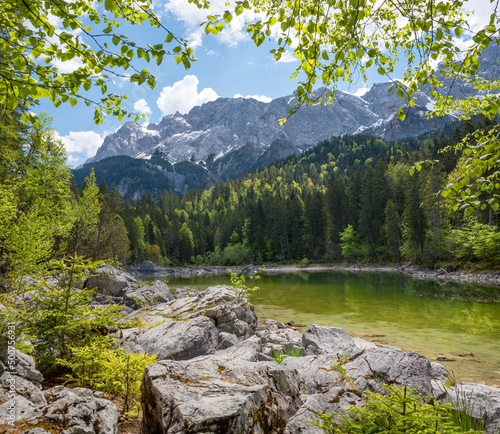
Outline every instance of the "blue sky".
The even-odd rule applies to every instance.
[[[252,19],[249,11],[233,20],[228,28],[217,37],[206,34],[200,25],[205,19],[207,11],[198,9],[184,0],[156,0],[153,7],[160,17],[163,25],[175,34],[189,40],[198,60],[188,71],[181,65],[177,65],[173,58],[166,57],[159,68],[154,62],[150,64],[138,64],[139,69],[146,68],[157,76],[157,86],[153,91],[144,84],[139,87],[118,79],[114,91],[127,94],[129,99],[124,108],[145,112],[147,122],[156,123],[165,115],[178,112],[185,113],[195,106],[220,97],[250,96],[265,101],[292,94],[298,82],[290,78],[298,63],[291,55],[284,56],[284,61],[276,62],[269,50],[275,46],[267,42],[257,48],[245,32],[245,22]],[[95,154],[107,134],[114,133],[128,118],[121,122],[108,116],[103,124],[94,125],[92,108],[80,103],[74,107],[64,104],[56,108],[48,101],[43,101],[38,110],[47,113],[54,118],[53,126],[66,147],[69,165],[76,166]],[[136,42],[161,43],[165,38],[165,31],[143,27],[129,27],[120,30]],[[471,17],[471,25],[480,25],[491,8],[489,0],[471,0],[470,3],[476,11]],[[383,81],[383,77],[377,75],[367,84],[360,81],[354,85],[339,88],[354,93],[376,82]],[[213,0],[213,13],[219,13],[227,9],[224,0]],[[76,66],[69,61],[60,67],[70,69]]]

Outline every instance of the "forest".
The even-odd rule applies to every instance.
[[[441,152],[447,147],[455,145],[477,128],[489,129],[493,124],[484,117],[455,125],[454,129],[396,142],[387,142],[371,136],[346,136],[325,141],[302,154],[259,169],[240,178],[218,183],[207,189],[192,190],[184,195],[164,190],[157,201],[149,194],[132,203],[121,200],[116,190],[111,191],[91,173],[87,178],[81,192],[72,182],[73,194],[81,209],[89,210],[90,195],[101,207],[91,235],[70,237],[70,249],[97,259],[113,256],[118,260],[137,262],[151,260],[160,265],[233,265],[270,262],[303,263],[333,261],[359,261],[386,262],[413,261],[429,268],[468,266],[492,266],[500,260],[499,214],[487,199],[499,191],[481,192],[480,198],[487,204],[467,214],[464,208],[456,209],[457,192],[444,193],[445,187],[462,175],[464,158],[455,152]],[[410,175],[414,162],[422,160],[435,162]],[[84,218],[80,224],[85,228]]]

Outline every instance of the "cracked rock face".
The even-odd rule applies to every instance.
[[[410,388],[414,388],[423,395],[440,395],[444,389],[443,385],[449,378],[448,371],[441,365],[431,362],[423,356],[415,352],[404,352],[398,348],[382,345],[374,348],[368,348],[354,360],[344,364],[343,369],[346,375],[358,389],[382,392],[382,385],[389,384],[406,385]]]
[[[302,344],[307,354],[331,354],[334,358],[350,359],[362,353],[362,351],[356,344],[352,338],[348,335],[346,331],[340,328],[332,327],[324,327],[313,324],[302,334]]]
[[[57,386],[43,391],[43,403],[36,405],[23,397],[16,397],[17,415],[15,428],[22,431],[14,431],[40,434],[57,431],[63,434],[117,434],[117,426],[118,410],[112,402],[106,399],[96,398],[91,390],[83,388],[76,388],[70,389],[63,386]],[[3,407],[7,404],[3,404],[0,408],[1,415]]]
[[[296,412],[302,403],[299,393],[297,373],[273,362],[259,362],[249,363],[247,360],[221,355],[215,356],[205,356],[187,361],[162,361],[147,367],[141,388],[144,415],[143,424],[143,431],[148,434],[159,433],[185,433],[208,432],[215,434],[237,433],[242,434],[256,433],[283,433],[287,422]]]
[[[485,433],[490,434],[495,434],[500,432],[500,389],[480,384],[470,383],[462,383],[451,389],[446,389],[446,400],[453,403],[456,408],[472,411],[472,416],[477,420],[483,419],[484,425]]]
[[[290,420],[287,425],[285,434],[323,434],[326,432],[321,429],[312,425],[310,421],[317,421],[317,415],[322,412],[329,413],[334,412],[338,414],[347,415],[347,409],[353,405],[358,405],[362,404],[361,393],[358,391],[350,388],[346,385],[343,387],[336,387],[330,388],[326,393],[318,393],[309,397],[303,405],[298,411]]]
[[[209,318],[205,316],[200,316],[188,321],[175,321],[168,319],[163,323],[147,331],[138,337],[137,342],[144,350],[150,354],[156,354],[159,359],[187,360],[201,355],[214,354],[218,344],[218,331],[213,321]]]

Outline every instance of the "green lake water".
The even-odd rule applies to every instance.
[[[395,346],[407,351],[416,351],[434,361],[440,354],[454,360],[441,362],[452,372],[458,381],[470,381],[500,386],[500,288],[471,285],[446,284],[412,279],[404,275],[383,273],[315,272],[302,272],[293,274],[263,274],[258,282],[259,290],[252,293],[249,298],[259,319],[271,318],[283,322],[291,322],[303,329],[312,324],[340,327],[352,335],[376,342]],[[169,287],[192,286],[201,289],[217,284],[230,284],[226,276],[205,276],[185,278],[168,278]]]

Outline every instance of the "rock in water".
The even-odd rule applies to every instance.
[[[140,266],[139,271],[144,272],[154,272],[156,269],[155,264],[151,261],[143,261]]]

